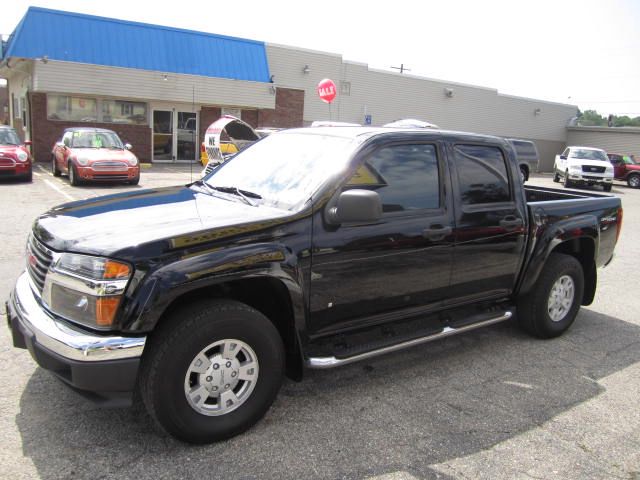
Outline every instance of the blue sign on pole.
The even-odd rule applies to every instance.
[[[367,125],[371,125],[372,123],[372,115],[368,114],[364,116],[364,124]]]

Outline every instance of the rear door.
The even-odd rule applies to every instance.
[[[508,153],[498,144],[483,144],[462,143],[452,145],[451,161],[452,180],[456,194],[455,209],[455,241],[451,288],[452,301],[462,303],[483,299],[504,297],[512,292],[523,259],[526,240],[526,210],[521,188],[508,165]]]

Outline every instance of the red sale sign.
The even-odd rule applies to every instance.
[[[335,98],[337,94],[336,84],[330,79],[323,79],[318,83],[317,88],[317,92],[321,100],[327,103],[331,103]]]

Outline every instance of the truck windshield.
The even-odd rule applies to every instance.
[[[351,138],[311,133],[283,132],[265,138],[242,151],[205,178],[205,182],[212,188],[234,188],[259,195],[262,199],[260,203],[272,207],[290,210],[298,210],[331,175],[344,169],[358,142]]]
[[[571,150],[570,158],[584,159],[591,160],[604,161],[608,161],[608,158],[605,152],[600,150],[581,149]]]

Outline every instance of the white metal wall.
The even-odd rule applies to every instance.
[[[102,66],[49,60],[48,63],[35,62],[34,87],[35,91],[105,96],[129,99],[155,100],[212,105],[222,105],[271,109],[275,109],[275,94],[270,91],[271,84],[189,75],[183,75],[135,69]]]
[[[401,118],[417,118],[438,124],[442,128],[490,134],[564,142],[566,138],[566,127],[568,120],[576,114],[577,107],[573,106],[498,94],[497,90],[371,69],[365,64],[346,62],[338,55],[268,44],[267,51],[270,68],[277,86],[305,89],[304,121],[329,119],[329,106],[316,97],[316,85],[322,78],[331,78],[338,86],[338,95],[331,108],[332,120],[363,123],[365,113],[372,115],[372,125],[379,125]],[[340,95],[340,82],[350,82],[350,95]],[[445,89],[454,90],[451,97],[446,96]],[[303,73],[304,65],[309,65],[309,73]]]
[[[628,154],[634,154],[636,158],[640,158],[640,128],[612,128],[590,127],[569,127],[568,134],[567,145],[584,146],[599,148],[611,153]]]

